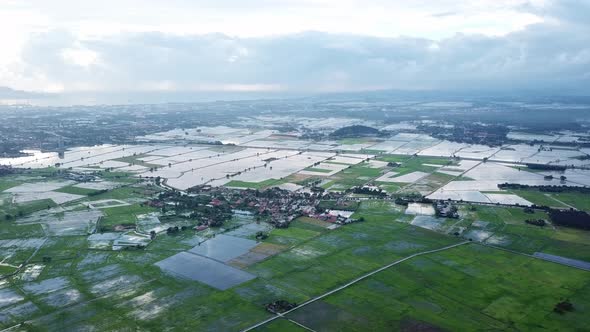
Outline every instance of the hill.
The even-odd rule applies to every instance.
[[[372,136],[376,136],[380,134],[379,130],[371,127],[360,125],[352,125],[354,126],[349,126],[341,128],[335,131],[330,135],[333,137],[340,137],[338,138],[347,137],[359,137]]]

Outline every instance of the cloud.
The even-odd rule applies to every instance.
[[[155,31],[124,31],[103,35],[87,35],[76,33],[70,29],[54,29],[31,34],[21,50],[19,66],[0,67],[0,85],[32,89],[57,92],[124,92],[159,91],[170,92],[211,91],[231,91],[314,92],[383,89],[467,89],[490,90],[536,89],[590,93],[590,23],[581,18],[590,13],[590,1],[574,2],[570,0],[546,2],[542,5],[506,0],[493,2],[500,10],[505,6],[519,4],[522,11],[545,18],[544,22],[535,23],[505,34],[458,33],[446,38],[404,37],[385,37],[308,31],[274,36],[236,37],[221,33],[192,34]],[[480,9],[453,7],[453,12],[435,8],[427,15],[438,16],[443,20]],[[260,10],[272,7],[274,2],[266,1]],[[231,0],[217,5],[231,7]],[[292,6],[301,6],[301,1],[294,1]],[[330,6],[333,0],[326,0],[324,6]],[[372,0],[374,6],[379,0]]]
[[[32,39],[25,48],[24,57],[30,72],[39,74],[63,87],[65,91],[88,90],[112,91],[117,90],[165,89],[186,91],[218,88],[227,89],[264,89],[306,91],[361,90],[371,88],[414,89],[480,88],[485,89],[541,88],[587,89],[590,69],[590,36],[580,26],[538,24],[505,36],[458,35],[438,41],[422,38],[384,38],[311,32],[276,37],[236,38],[218,34],[180,36],[160,33],[145,33],[123,34],[110,38],[95,40],[79,40],[62,31],[52,31]]]

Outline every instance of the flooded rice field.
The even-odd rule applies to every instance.
[[[161,269],[174,275],[184,278],[201,282],[218,289],[223,290],[234,286],[255,278],[255,276],[249,273],[206,257],[187,252],[182,252],[156,263]]]
[[[434,216],[435,214],[435,210],[432,204],[418,203],[409,203],[407,208],[405,212],[407,214],[419,215]]]
[[[189,250],[189,252],[207,257],[219,261],[226,262],[247,252],[257,244],[256,241],[246,239],[228,235],[220,234]]]

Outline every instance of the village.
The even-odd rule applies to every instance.
[[[183,216],[196,222],[195,230],[201,231],[211,227],[221,227],[224,221],[230,219],[235,215],[242,215],[253,216],[257,222],[266,222],[277,228],[287,228],[291,222],[300,217],[310,217],[337,225],[348,224],[359,220],[350,217],[355,210],[322,209],[319,203],[323,201],[330,201],[338,204],[346,200],[347,196],[343,193],[332,193],[317,190],[291,191],[274,187],[262,191],[250,189],[243,190],[220,187],[204,186],[192,189],[187,193],[182,193],[178,191],[169,191],[161,192],[158,197],[147,202],[147,205],[161,209],[162,213],[173,213],[178,216]]]

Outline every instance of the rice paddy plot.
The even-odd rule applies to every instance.
[[[40,282],[26,283],[22,286],[24,291],[30,294],[37,295],[41,294],[45,294],[57,291],[65,288],[70,286],[70,282],[64,277],[57,277],[55,278],[47,279]]]
[[[394,177],[389,179],[391,182],[402,183],[413,183],[428,175],[428,173],[420,172],[421,171],[417,171],[411,173]]]
[[[420,215],[424,215],[433,216],[435,213],[434,207],[430,204],[420,203],[409,203],[407,208],[405,212],[407,214]]]
[[[33,192],[19,193],[15,193],[13,198],[13,202],[17,204],[27,203],[36,201],[47,200],[52,200],[56,204],[62,204],[78,200],[85,197],[84,195],[73,194],[60,192],[50,191],[45,192]]]
[[[223,290],[230,288],[247,281],[255,278],[255,276],[249,273],[230,266],[209,258],[188,252],[182,252],[177,254],[156,263],[156,265],[165,271],[177,276],[188,279],[201,282],[218,289]]]
[[[46,305],[55,308],[60,308],[72,305],[81,301],[85,298],[77,289],[68,288],[70,289],[64,289],[52,292],[46,295],[39,298],[39,300]]]
[[[535,258],[536,257],[555,262],[561,264],[570,266],[590,271],[590,262],[583,261],[554,255],[538,252],[534,253]]]
[[[440,231],[443,227],[442,223],[440,219],[432,216],[424,215],[418,215],[412,220],[411,224],[415,226],[435,231]]]
[[[0,229],[0,239],[22,238],[41,237],[45,236],[42,226],[38,224],[20,224],[12,222],[5,222]]]
[[[485,196],[493,203],[497,203],[506,205],[529,206],[534,205],[525,199],[520,197],[516,195],[503,193],[485,193]]]
[[[280,252],[286,249],[287,247],[271,243],[261,243],[254,247],[248,252],[229,261],[228,264],[241,269],[263,260]]]
[[[102,265],[105,263],[109,256],[109,254],[108,253],[96,252],[89,252],[78,262],[77,267],[79,269],[86,269]]]
[[[255,237],[258,232],[269,233],[273,228],[273,226],[267,223],[261,222],[260,223],[256,222],[250,222],[235,229],[229,232],[225,233],[226,235],[231,236],[251,239]]]
[[[58,236],[86,235],[95,231],[97,221],[104,215],[100,210],[88,210],[86,211],[69,211],[64,213],[63,216],[55,215],[46,217],[40,221],[44,226],[48,234]]]
[[[116,275],[109,279],[103,280],[99,282],[92,285],[89,290],[93,295],[98,296],[106,296],[110,297],[117,298],[128,296],[133,294],[137,292],[140,284],[145,281],[142,277],[135,275],[123,274],[121,275]]]
[[[12,305],[21,301],[24,300],[24,297],[18,293],[16,291],[9,288],[0,288],[0,308],[3,308]]]
[[[130,300],[125,302],[120,305],[121,308],[133,308],[133,310],[127,314],[131,318],[143,321],[148,321],[153,320],[161,316],[165,312],[173,307],[178,306],[191,297],[206,295],[198,293],[195,289],[187,289],[177,293],[170,294],[166,294],[166,289],[161,288],[140,295],[135,297]]]
[[[257,244],[256,241],[228,235],[220,234],[189,250],[190,253],[207,257],[219,261],[226,262],[247,252]]]
[[[126,206],[130,205],[130,204],[124,201],[116,199],[104,199],[106,200],[102,200],[92,201],[87,203],[88,207],[89,207],[93,209],[104,209],[118,207]]]
[[[566,258],[586,261],[590,261],[590,245],[588,245],[588,239],[590,239],[590,232],[586,231],[563,228],[541,227],[523,223],[519,225],[515,224],[508,224],[501,228],[493,231],[494,235],[487,240],[486,243],[529,254],[533,254],[536,252],[542,252],[548,254],[557,255]]]
[[[115,182],[107,181],[99,181],[97,182],[85,182],[79,183],[74,185],[74,187],[78,188],[94,190],[108,190],[113,189],[119,186],[120,184]]]
[[[27,301],[28,302],[21,303],[11,306],[3,308],[0,312],[0,323],[3,324],[16,323],[14,322],[22,321],[23,319],[32,315],[39,311],[39,308],[33,302]]]

